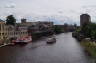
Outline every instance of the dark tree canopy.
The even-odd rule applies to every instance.
[[[9,25],[15,25],[16,21],[15,17],[12,15],[10,15],[6,17],[6,24]]]
[[[96,39],[96,23],[89,23],[91,24],[84,25],[81,29],[81,32],[85,35],[83,36],[90,37]]]
[[[62,33],[62,28],[59,26],[54,26],[54,32],[58,34],[61,33]]]

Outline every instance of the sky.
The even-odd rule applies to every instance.
[[[96,0],[0,0],[0,19],[1,19],[5,20],[6,16],[13,14],[16,18],[18,23],[19,21],[20,23],[20,19],[22,18],[26,18],[29,21],[33,22],[34,21],[52,21],[56,24],[62,24],[66,23],[71,24],[75,24],[75,23],[79,25],[80,19],[80,15],[84,13],[88,13],[91,16],[92,22],[96,22]]]

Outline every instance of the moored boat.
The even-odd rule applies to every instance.
[[[26,36],[28,37],[17,38],[14,42],[14,44],[26,44],[32,42],[32,37],[30,36]]]

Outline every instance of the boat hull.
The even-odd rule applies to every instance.
[[[29,43],[32,42],[32,37],[30,36],[26,36],[28,37],[18,38],[15,40],[13,40],[13,42],[16,46],[16,44],[24,45]]]
[[[47,44],[52,44],[56,43],[56,39],[55,38],[51,38],[53,39],[47,41]]]

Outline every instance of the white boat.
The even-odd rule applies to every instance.
[[[27,36],[27,37],[18,38],[13,42],[16,44],[26,44],[30,42],[32,42],[32,37],[31,36]]]
[[[56,42],[56,38],[54,37],[50,37],[52,38],[48,38],[47,43],[48,44],[52,44]]]

